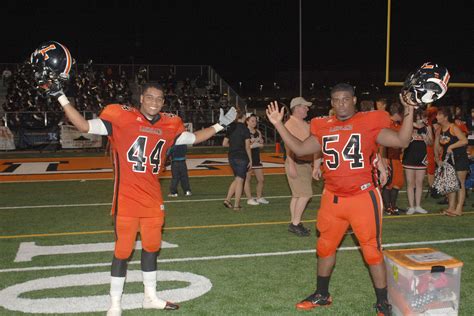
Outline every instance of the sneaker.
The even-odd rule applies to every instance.
[[[330,306],[332,302],[332,298],[328,292],[328,295],[323,295],[315,293],[314,293],[295,305],[298,310],[310,310],[316,307],[321,307],[319,306],[325,307]]]
[[[258,203],[257,200],[253,198],[251,198],[247,200],[247,204],[250,205],[259,205],[259,201]]]
[[[185,195],[188,196],[192,196],[192,192],[190,191],[186,191]]]
[[[168,197],[178,197],[178,194],[176,193],[170,193],[169,192]]]
[[[424,209],[420,206],[418,206],[415,208],[415,212],[419,213],[424,214],[428,213],[428,211]]]
[[[269,201],[262,197],[260,199],[259,197],[256,201],[261,204],[269,204]]]
[[[413,215],[415,212],[415,208],[410,207],[410,209],[409,207],[406,213],[408,215]]]
[[[302,223],[297,224],[299,225],[294,225],[291,223],[290,222],[288,229],[288,231],[293,233],[301,237],[305,237],[310,235],[310,230],[304,227]]]
[[[383,303],[375,304],[374,306],[375,310],[376,308],[377,316],[391,316],[392,314],[392,306],[386,301]]]

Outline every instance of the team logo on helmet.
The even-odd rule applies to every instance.
[[[448,71],[445,67],[427,62],[414,72],[410,73],[404,83],[403,89],[412,93],[412,101],[422,106],[435,101],[443,97],[447,91],[450,75]]]
[[[73,60],[69,51],[65,46],[58,42],[53,41],[49,41],[42,44],[31,54],[30,61],[34,68],[35,76],[36,81],[39,87],[47,87],[54,83],[65,83],[69,78],[69,76],[73,62]]]

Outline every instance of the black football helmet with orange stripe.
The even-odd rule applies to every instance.
[[[416,102],[419,106],[424,107],[426,104],[434,102],[444,96],[448,89],[448,84],[450,76],[449,72],[445,67],[427,62],[414,72],[410,73],[404,83],[403,90],[411,92],[411,101]]]
[[[69,75],[73,64],[73,59],[68,49],[61,43],[54,41],[47,41],[49,42],[42,43],[31,55],[30,61],[33,67],[36,82],[38,87],[45,90],[49,90],[52,85],[63,85],[69,79]]]

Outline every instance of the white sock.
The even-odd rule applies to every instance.
[[[145,290],[145,294],[150,296],[152,297],[156,296],[156,291],[157,275],[157,271],[152,271],[148,272],[142,271],[143,277],[143,282]]]
[[[119,299],[122,295],[125,281],[125,277],[111,277],[110,296],[114,298],[115,297],[119,297]]]

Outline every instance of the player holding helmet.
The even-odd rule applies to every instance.
[[[267,109],[267,116],[277,129],[286,144],[298,155],[319,154],[324,158],[323,162],[325,185],[317,220],[317,228],[320,233],[317,244],[318,261],[317,274],[317,291],[296,305],[297,309],[306,310],[321,306],[328,306],[333,302],[329,292],[329,279],[336,260],[336,250],[350,224],[359,241],[364,258],[368,265],[374,284],[377,300],[375,307],[378,315],[390,315],[391,307],[387,299],[386,271],[381,246],[382,212],[383,208],[381,196],[373,177],[375,159],[379,144],[388,147],[406,147],[411,139],[413,115],[413,103],[406,101],[406,97],[411,97],[409,93],[400,99],[405,108],[405,120],[398,134],[390,129],[390,120],[387,112],[383,111],[360,112],[356,113],[356,99],[352,86],[345,84],[338,84],[331,90],[331,103],[336,115],[323,118],[314,118],[311,122],[311,130],[312,136],[303,141],[298,140],[289,133],[282,123],[284,109],[279,110],[278,103],[272,102]]]
[[[164,90],[159,84],[149,83],[144,86],[140,98],[140,109],[117,104],[111,104],[105,107],[98,119],[86,120],[71,104],[62,89],[69,73],[71,57],[68,50],[62,45],[56,42],[48,42],[36,50],[32,55],[32,61],[36,68],[36,76],[38,87],[57,99],[69,120],[79,131],[101,135],[107,135],[112,145],[115,171],[114,195],[112,208],[115,230],[115,247],[111,270],[111,306],[106,315],[110,316],[121,315],[122,310],[121,301],[127,268],[127,264],[134,248],[137,232],[140,231],[142,244],[141,263],[145,295],[142,308],[171,310],[177,309],[178,305],[157,298],[156,288],[157,274],[157,254],[161,246],[161,235],[165,212],[158,176],[165,168],[166,152],[174,145],[191,145],[207,140],[233,121],[236,116],[236,109],[232,108],[224,115],[222,109],[218,123],[194,133],[186,132],[183,122],[179,117],[161,112],[165,102]]]

